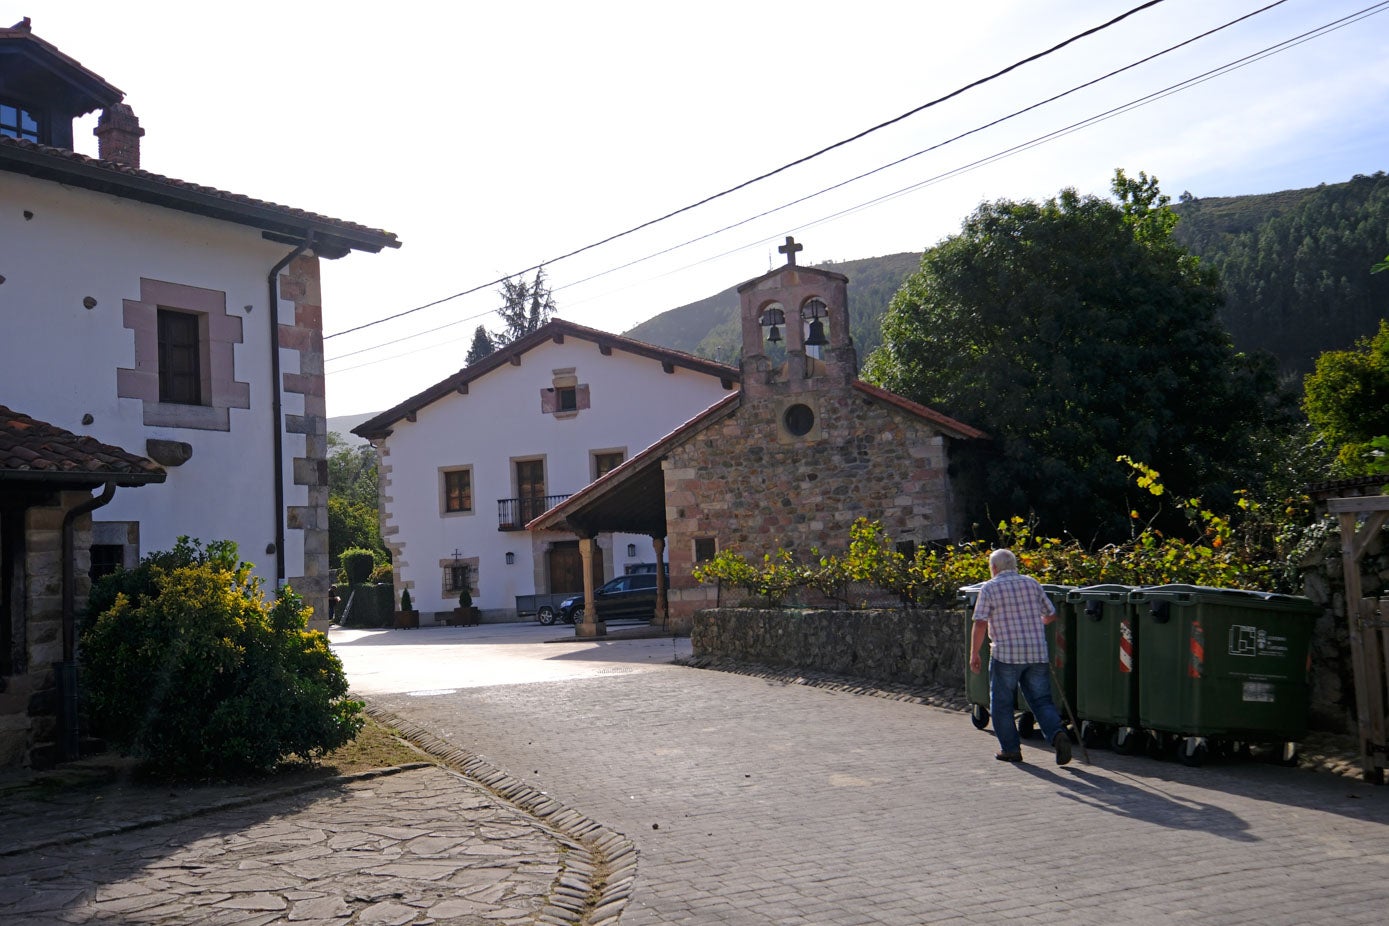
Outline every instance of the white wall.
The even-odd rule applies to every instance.
[[[660,361],[631,355],[616,348],[606,357],[592,342],[570,337],[562,344],[547,342],[522,355],[521,366],[504,365],[469,383],[468,395],[452,394],[418,411],[416,422],[401,419],[387,440],[386,529],[399,528],[388,540],[404,544],[400,577],[420,611],[448,611],[457,605],[455,598],[443,599],[441,560],[451,559],[454,551],[479,559],[476,606],[485,609],[513,609],[516,596],[535,593],[542,570],[543,544],[548,540],[573,540],[573,535],[499,531],[497,500],[517,497],[512,459],[544,457],[547,495],[573,495],[592,480],[592,451],[622,450],[626,460],[727,394],[716,377],[679,368],[667,375]],[[572,367],[579,383],[590,387],[590,407],[569,419],[541,412],[541,390],[552,386],[555,370]],[[607,576],[623,574],[626,563],[655,561],[650,537],[622,535],[601,537]],[[469,514],[443,514],[440,469],[453,466],[473,467],[474,511]],[[627,543],[637,544],[636,557],[626,557]],[[514,565],[504,563],[508,550],[516,555]]]
[[[144,456],[147,438],[187,442],[194,450],[189,462],[169,469],[166,484],[118,489],[112,503],[93,514],[96,521],[140,521],[140,554],[171,547],[181,533],[205,540],[232,539],[271,587],[276,563],[265,551],[274,538],[274,519],[267,274],[290,247],[263,240],[258,230],[8,173],[0,173],[0,319],[0,402],[20,412]],[[230,431],[145,426],[142,400],[117,397],[117,368],[134,368],[134,333],[123,325],[123,300],[139,300],[141,277],[226,292],[228,312],[242,319],[242,343],[234,347],[235,379],[250,383],[250,407],[230,409]],[[287,531],[288,558],[286,575],[302,573],[302,535]],[[307,504],[307,489],[295,484],[286,465],[286,505]],[[304,436],[286,434],[285,460],[305,454]],[[283,370],[298,371],[297,351],[281,351]],[[282,322],[293,324],[293,303],[283,302]],[[299,397],[287,394],[285,412],[294,414]],[[97,300],[93,309],[83,307],[85,296]]]

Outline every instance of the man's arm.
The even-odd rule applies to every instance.
[[[975,620],[972,627],[970,649],[970,667],[972,672],[977,673],[982,672],[982,658],[980,654],[980,650],[985,640],[989,622],[982,620]]]

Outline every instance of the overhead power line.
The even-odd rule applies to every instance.
[[[1140,12],[1160,4],[1165,0],[1149,0],[1105,22],[1072,36],[1053,46],[1022,59],[992,74],[974,81],[893,118],[724,190],[645,222],[497,279],[392,315],[324,336],[325,340],[370,328],[497,285],[516,276],[531,272],[596,248],[673,218],[774,176],[856,141],[1003,76],[1019,68],[1048,56],[1080,40],[1103,31]]]
[[[558,287],[557,292],[592,281],[722,234],[846,186],[991,128],[1121,74],[1222,31],[1283,4],[1288,0],[1275,0],[1265,6],[1184,40],[1081,84],[925,148],[814,192],[709,232]],[[427,335],[486,316],[492,311],[486,310],[429,329],[378,343],[329,358],[330,363]]]
[[[1365,8],[1163,88],[1110,109],[902,188],[761,239],[746,243],[687,265],[672,272],[677,272],[733,254],[752,246],[779,239],[786,234],[801,231],[877,205],[1073,133],[1228,73],[1383,12],[1389,7],[1389,0],[1382,0]],[[337,357],[330,359],[337,360],[428,334],[488,314],[484,312],[473,316]],[[748,219],[659,252],[663,254],[743,225]],[[394,359],[403,355],[394,355],[332,371],[338,373]],[[1236,20],[1165,50],[1170,51],[1240,21]],[[924,150],[928,152],[979,130],[975,129]],[[1099,78],[1051,98],[1053,100],[1105,78]],[[1260,13],[1287,0],[1279,0],[1248,15]],[[793,205],[815,197],[817,192],[785,205]],[[910,155],[884,166],[891,166],[917,156]],[[763,213],[756,218],[771,214],[785,207],[781,206]],[[851,180],[823,189],[821,193],[840,187]],[[1017,115],[1035,108],[1039,103],[1013,114]],[[863,174],[859,178],[878,172],[880,168]],[[1160,52],[1141,60],[1147,61],[1164,52]],[[1133,67],[1129,65],[1105,77]],[[648,258],[643,258],[623,266],[630,266]],[[997,124],[1001,119],[988,124]]]

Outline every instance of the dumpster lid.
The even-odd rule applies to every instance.
[[[1073,589],[1067,595],[1067,601],[1098,600],[1127,601],[1130,593],[1134,591],[1134,587],[1114,584],[1101,584]]]
[[[1141,598],[1165,600],[1181,604],[1216,604],[1220,603],[1253,606],[1275,610],[1296,610],[1308,612],[1321,611],[1320,606],[1305,597],[1260,591],[1177,584],[1144,587],[1139,590]]]

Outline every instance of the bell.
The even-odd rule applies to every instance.
[[[782,339],[778,326],[774,324],[772,324],[767,339],[771,343],[779,343]]]
[[[825,334],[823,321],[817,318],[810,322],[808,336],[805,342],[807,346],[821,347],[827,345],[828,342]]]

